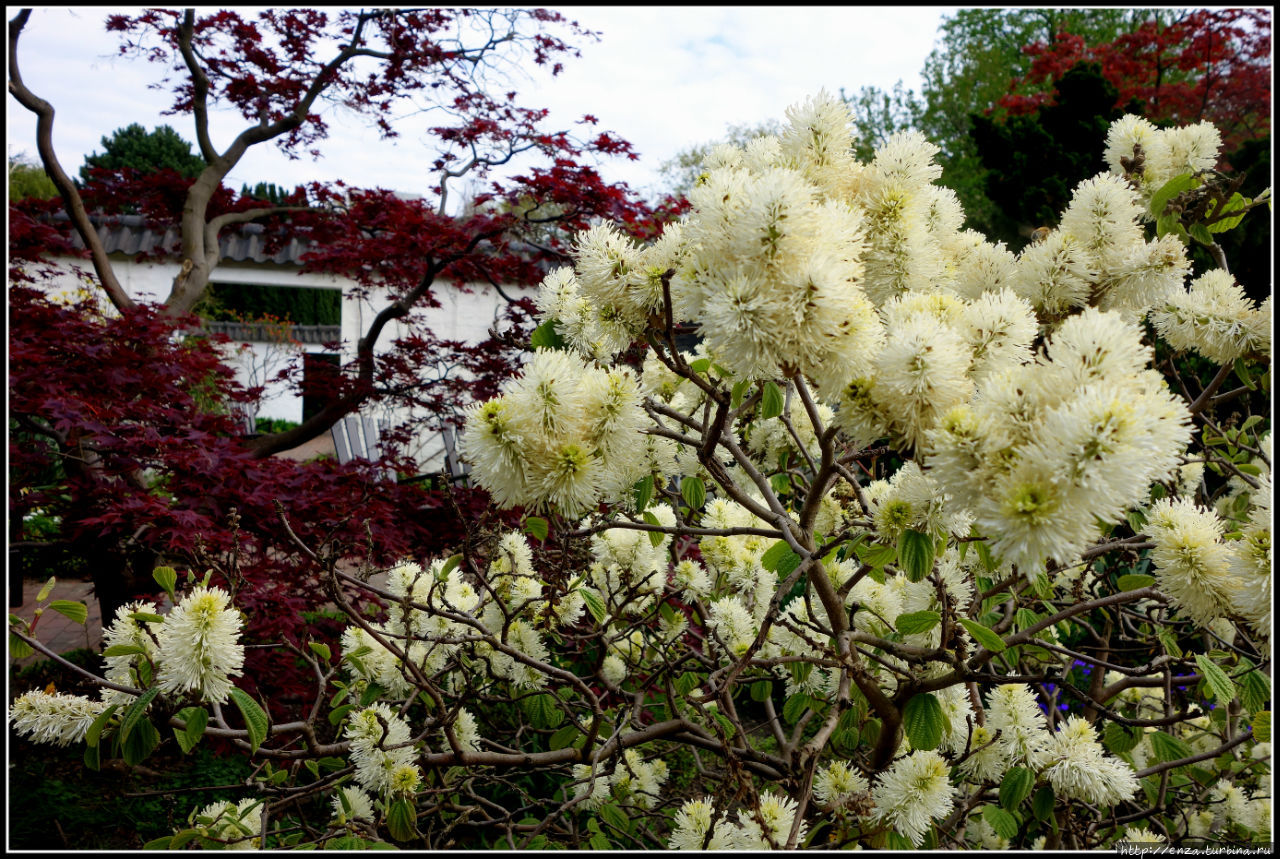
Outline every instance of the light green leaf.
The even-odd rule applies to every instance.
[[[1254,739],[1258,742],[1270,743],[1270,734],[1271,722],[1269,710],[1261,710],[1255,713],[1251,723]]]
[[[29,645],[12,632],[9,633],[9,655],[11,659],[22,659],[33,654],[36,651]]]
[[[1241,223],[1251,201],[1237,192],[1219,209],[1212,214],[1240,211],[1239,215],[1222,219],[1210,225],[1207,229],[1212,233],[1219,233],[1231,230]]]
[[[163,836],[147,842],[143,845],[143,850],[166,850],[170,849],[170,844],[174,836]]]
[[[689,367],[694,373],[701,374],[706,374],[711,366],[711,362],[709,358],[701,358],[690,363]]]
[[[1122,592],[1148,587],[1154,584],[1156,580],[1153,576],[1142,574],[1127,574],[1119,577],[1117,584],[1118,590]]]
[[[799,555],[792,551],[788,550],[778,562],[776,571],[780,580],[786,578],[792,574],[801,563],[801,559]]]
[[[548,319],[537,327],[531,336],[530,347],[535,350],[539,348],[558,349],[564,349],[566,344],[556,329],[557,320]]]
[[[1004,651],[1007,646],[997,633],[985,626],[972,620],[961,618],[959,622],[976,642],[992,653],[999,653]]]
[[[1052,786],[1046,785],[1037,790],[1032,802],[1032,813],[1036,819],[1043,822],[1049,818],[1053,811],[1055,803],[1055,796]]]
[[[921,611],[903,614],[897,617],[894,624],[897,631],[906,635],[925,633],[941,622],[940,612],[929,610]]]
[[[1128,728],[1116,722],[1109,722],[1103,731],[1103,745],[1114,754],[1125,754],[1133,750],[1142,741],[1142,733]]]
[[[259,704],[243,691],[237,688],[232,688],[229,694],[237,706],[244,719],[249,736],[251,747],[251,753],[256,751],[267,736],[269,725],[269,717]]]
[[[599,812],[599,817],[608,825],[622,833],[626,834],[630,832],[629,820],[626,814],[614,803],[609,803],[600,807]]]
[[[988,805],[982,809],[982,817],[998,835],[1011,841],[1017,837],[1018,831],[1018,821],[1013,815],[998,806]]]
[[[98,715],[90,726],[86,733],[85,740],[87,745],[91,747],[97,747],[102,733],[110,719],[119,706],[118,704],[112,704],[108,708]]]
[[[539,729],[549,729],[558,727],[563,720],[564,716],[560,709],[556,706],[557,702],[555,696],[545,693],[539,693],[522,699],[521,706],[533,726]]]
[[[1176,658],[1181,658],[1182,651],[1176,640],[1176,636],[1170,627],[1163,625],[1159,625],[1157,629],[1156,634],[1158,640],[1168,654]]]
[[[103,657],[114,657],[146,653],[145,648],[139,645],[131,644],[117,644],[106,648],[103,652]]]
[[[910,529],[905,529],[899,537],[897,548],[898,564],[906,574],[909,581],[918,582],[927,576],[932,569],[934,558],[934,541],[929,535]]]
[[[736,410],[740,407],[745,395],[746,391],[750,385],[750,380],[744,379],[735,383],[731,391],[731,408]]]
[[[781,415],[784,409],[785,401],[781,388],[774,381],[766,381],[763,386],[762,396],[760,406],[760,419],[765,420]]]
[[[604,624],[607,613],[604,600],[596,589],[589,587],[581,587],[579,591],[588,610],[597,623]]]
[[[861,544],[855,547],[855,553],[862,562],[872,567],[882,567],[894,561],[897,557],[897,551],[894,547],[875,544]]]
[[[165,591],[172,601],[176,603],[175,589],[177,580],[177,574],[175,568],[168,566],[155,567],[152,574],[153,578]]]
[[[164,616],[153,613],[139,611],[130,613],[130,618],[138,622],[159,623],[164,623]]]
[[[319,657],[322,661],[327,662],[331,659],[332,654],[329,646],[322,642],[308,641],[309,649]]]
[[[658,527],[664,527],[660,521],[652,511],[647,510],[643,512],[643,518],[646,523]],[[648,534],[651,545],[655,547],[661,544],[666,535],[660,531],[649,531]]]
[[[805,710],[816,706],[817,702],[812,697],[802,693],[798,693],[789,697],[784,704],[783,715],[786,722],[793,724],[799,721]]]
[[[202,707],[188,707],[179,712],[178,717],[184,721],[186,727],[184,731],[174,729],[177,741],[185,754],[190,752],[198,743],[204,734],[208,721],[208,714]]]
[[[643,512],[649,504],[653,496],[655,484],[653,475],[649,474],[644,478],[636,483],[634,487],[635,497],[635,504],[637,512]]]
[[[144,691],[142,695],[134,699],[123,713],[119,730],[119,736],[122,742],[127,739],[135,726],[142,720],[144,712],[149,704],[159,693],[158,687],[153,687]]]
[[[1195,661],[1205,679],[1205,685],[1208,692],[1218,704],[1225,705],[1234,699],[1236,695],[1236,687],[1227,674],[1207,656],[1202,654],[1195,654]]]
[[[556,731],[549,740],[549,748],[554,751],[567,747],[573,744],[574,740],[582,735],[580,729],[574,724],[568,724]]]
[[[546,519],[541,517],[531,516],[525,520],[525,531],[534,537],[540,542],[544,542],[548,534],[549,527]]]
[[[49,608],[65,616],[74,622],[83,625],[86,623],[88,612],[85,604],[77,601],[61,600],[54,600],[49,604]]]
[[[1170,762],[1193,756],[1190,747],[1182,740],[1162,731],[1156,731],[1147,735],[1153,751],[1160,762]]]
[[[749,689],[750,698],[757,703],[761,703],[771,698],[772,694],[772,683],[767,680],[761,680],[752,683]]]
[[[937,748],[941,741],[947,722],[941,706],[936,697],[929,693],[920,693],[908,700],[903,710],[903,728],[913,748],[921,750],[931,750]]]
[[[1188,229],[1188,233],[1190,237],[1201,244],[1208,246],[1214,245],[1216,241],[1210,229],[1201,223],[1194,223]]]
[[[694,475],[681,478],[681,495],[692,511],[702,509],[706,499],[706,488],[700,477]]]
[[[1153,194],[1150,203],[1150,213],[1158,218],[1164,215],[1166,207],[1177,195],[1194,187],[1198,184],[1192,173],[1184,173],[1170,179]]]
[[[391,805],[387,814],[387,825],[389,833],[395,841],[409,841],[418,835],[416,828],[416,814],[412,805],[408,799],[398,798]]]
[[[57,581],[56,576],[50,578],[41,588],[37,594],[36,599],[36,603],[43,602],[49,596],[56,584]]]
[[[1271,685],[1270,680],[1267,676],[1256,670],[1249,670],[1239,681],[1241,700],[1248,712],[1255,713],[1266,708],[1271,696]]]

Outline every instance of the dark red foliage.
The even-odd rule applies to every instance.
[[[1209,119],[1223,132],[1225,151],[1234,151],[1244,140],[1261,136],[1270,129],[1271,10],[1264,8],[1194,9],[1164,27],[1152,20],[1110,42],[1090,46],[1079,36],[1061,31],[1051,45],[1039,41],[1022,49],[1034,59],[1028,74],[1011,82],[1010,92],[997,105],[1011,116],[1031,113],[1052,101],[1055,83],[1070,69],[1082,61],[1099,63],[1104,77],[1119,91],[1116,107],[1123,107],[1135,98],[1145,104],[1148,119],[1186,124]]]

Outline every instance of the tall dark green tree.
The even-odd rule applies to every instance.
[[[166,168],[174,169],[185,178],[195,178],[206,166],[204,160],[192,151],[192,144],[184,139],[170,125],[160,125],[149,133],[141,124],[133,123],[101,138],[103,153],[95,152],[87,156],[79,172],[82,181],[88,181],[91,167],[115,170],[129,168],[143,172],[152,172]]]
[[[58,196],[57,189],[41,165],[24,155],[9,158],[8,169],[8,190],[10,202],[15,202],[26,198],[47,199]]]

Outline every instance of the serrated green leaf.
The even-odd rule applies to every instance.
[[[318,763],[312,759],[304,759],[304,765],[314,778],[319,779],[320,775]]]
[[[540,348],[557,349],[564,349],[566,344],[556,329],[557,319],[548,319],[535,329],[531,336],[530,348],[535,350]]]
[[[902,726],[914,749],[923,750],[936,749],[940,743],[947,724],[946,717],[936,697],[929,693],[919,693],[908,700],[903,710]]]
[[[418,835],[416,828],[416,814],[410,801],[404,798],[398,798],[393,802],[388,810],[386,820],[388,831],[392,838],[397,841],[409,841]]]
[[[87,607],[83,602],[64,600],[54,600],[49,604],[49,608],[63,615],[76,623],[83,625],[86,623],[88,612]]]
[[[522,699],[521,706],[533,726],[539,729],[549,729],[558,727],[564,718],[562,711],[557,706],[557,699],[552,695],[545,693],[539,693]]]
[[[635,505],[637,512],[643,512],[648,506],[653,496],[655,485],[654,477],[651,473],[635,484],[634,491]]]
[[[13,659],[22,659],[31,655],[36,652],[32,647],[12,632],[9,633],[9,656]]]
[[[585,606],[597,623],[604,624],[607,612],[604,601],[600,594],[594,588],[588,587],[583,587],[578,590],[583,599]]]
[[[525,531],[541,542],[545,541],[548,534],[549,526],[545,518],[534,516],[526,517],[525,524]]]
[[[581,734],[580,728],[573,724],[568,724],[556,731],[549,740],[549,748],[554,751],[570,746]]]
[[[1179,194],[1192,188],[1198,184],[1192,173],[1184,173],[1170,179],[1152,194],[1149,212],[1157,218],[1163,216],[1170,201]]]
[[[137,611],[130,614],[130,618],[140,623],[144,622],[151,623],[163,623],[165,619],[162,615],[148,612]]]
[[[1194,223],[1188,229],[1188,233],[1190,237],[1201,244],[1208,246],[1214,245],[1216,241],[1210,229],[1201,223]]]
[[[772,694],[772,683],[767,680],[761,680],[752,683],[749,689],[749,693],[751,700],[760,703],[771,698]]]
[[[121,739],[121,754],[126,763],[131,766],[135,766],[151,754],[159,744],[160,740],[159,734],[154,725],[147,719],[143,718],[134,726],[127,739]]]
[[[1007,646],[996,632],[981,624],[972,620],[961,618],[959,622],[976,642],[992,653],[999,653],[1004,651]]]
[[[591,849],[598,851],[609,851],[613,849],[612,845],[606,836],[603,833],[597,832],[591,836],[588,842]]]
[[[1117,590],[1123,592],[1148,587],[1154,584],[1156,580],[1153,576],[1141,574],[1127,574],[1119,577],[1117,581]]]
[[[1162,625],[1157,628],[1156,634],[1158,640],[1167,653],[1176,658],[1181,658],[1182,651],[1171,628]]]
[[[1206,689],[1212,698],[1220,705],[1225,705],[1234,699],[1236,695],[1236,687],[1227,674],[1207,656],[1200,654],[1195,654],[1195,661],[1205,680]]]
[[[694,373],[701,374],[706,374],[711,366],[711,360],[708,358],[701,358],[690,363],[689,366]]]
[[[879,568],[895,561],[897,557],[897,548],[875,544],[863,544],[855,547],[855,553],[862,562],[872,567]]]
[[[599,817],[608,825],[624,834],[628,834],[630,831],[629,821],[627,816],[615,803],[607,803],[599,808]]]
[[[788,550],[781,558],[778,562],[776,571],[779,579],[781,580],[785,579],[791,575],[801,563],[801,559],[799,555],[792,551]]]
[[[158,687],[153,687],[144,691],[143,694],[134,699],[123,713],[118,734],[122,742],[127,739],[136,725],[142,720],[144,712],[150,703],[159,693]]]
[[[700,677],[692,672],[685,672],[677,678],[674,683],[674,690],[677,695],[685,696],[698,687],[700,682]]]
[[[1032,804],[1032,812],[1035,818],[1040,821],[1046,821],[1053,813],[1055,802],[1054,792],[1052,786],[1046,785],[1036,791]]]
[[[57,580],[56,576],[50,577],[37,593],[36,600],[37,603],[43,602],[49,596],[56,584]]]
[[[740,407],[745,395],[746,391],[751,384],[750,380],[743,379],[735,383],[731,391],[731,408],[736,410]]]
[[[1014,816],[1000,807],[992,805],[987,805],[982,808],[982,817],[999,836],[1011,841],[1017,837],[1018,831],[1018,822]]]
[[[934,558],[934,541],[929,535],[910,529],[904,529],[898,540],[897,549],[898,565],[905,573],[909,581],[918,582],[925,578],[932,570]]]
[[[86,733],[85,738],[86,744],[91,747],[97,747],[102,733],[108,722],[119,706],[118,704],[112,704],[95,718]]]
[[[776,572],[779,560],[786,554],[792,550],[785,540],[778,540],[764,552],[761,558],[761,564],[767,571]]]
[[[774,381],[766,381],[763,386],[760,408],[760,419],[765,420],[781,415],[784,409],[785,401],[781,388]]]
[[[1174,737],[1163,731],[1156,731],[1146,735],[1158,761],[1163,762],[1171,762],[1192,756],[1191,748],[1182,740]]]
[[[1114,754],[1126,754],[1138,746],[1142,739],[1142,733],[1128,728],[1116,722],[1109,722],[1103,730],[1103,745]]]
[[[328,720],[331,725],[338,725],[356,705],[351,703],[347,703],[333,709],[328,716]]]
[[[1005,775],[999,789],[999,803],[1002,808],[1012,811],[1025,799],[1030,795],[1035,782],[1035,775],[1033,771],[1024,767],[1013,767]]]
[[[1238,216],[1224,218],[1208,226],[1208,230],[1212,233],[1219,233],[1231,230],[1240,224],[1251,201],[1236,191],[1220,209],[1216,210],[1213,214],[1240,211]]]
[[[258,703],[242,690],[233,687],[230,691],[230,696],[237,706],[246,724],[251,746],[251,754],[257,750],[266,737],[269,727],[269,718],[267,714]]]
[[[166,850],[170,849],[170,844],[174,836],[163,836],[144,843],[142,850]]]
[[[330,647],[326,644],[321,642],[309,641],[308,643],[309,649],[319,657],[322,661],[326,662],[330,661],[332,655]]]
[[[1271,722],[1269,710],[1261,710],[1254,714],[1251,724],[1254,739],[1258,742],[1270,743],[1270,734]]]
[[[941,622],[941,617],[939,612],[931,610],[924,610],[899,615],[896,619],[894,625],[897,631],[905,635],[920,634],[928,631]]]
[[[791,480],[789,474],[785,473],[778,473],[773,475],[769,478],[770,484],[775,494],[780,495],[785,495],[791,491]]]
[[[812,697],[803,693],[798,693],[787,698],[783,710],[783,716],[786,722],[793,724],[799,721],[804,712],[816,703]]]
[[[177,602],[175,593],[175,589],[177,581],[177,572],[173,567],[167,566],[159,566],[154,569],[152,574],[153,578],[164,590],[173,602]]]
[[[1240,688],[1241,702],[1249,713],[1253,713],[1266,709],[1271,697],[1271,685],[1270,680],[1267,676],[1256,670],[1251,670],[1244,674],[1238,682]]]
[[[204,734],[208,720],[208,714],[203,708],[197,707],[184,708],[177,716],[185,722],[185,730],[174,729],[175,736],[184,754],[188,754],[198,743]]]
[[[660,521],[652,511],[647,510],[643,512],[643,518],[647,524],[659,527],[664,527]],[[650,531],[648,534],[651,545],[655,547],[661,544],[666,535],[659,531]]]
[[[681,482],[681,496],[691,509],[696,511],[702,508],[706,499],[706,488],[700,477],[693,475],[682,477]]]

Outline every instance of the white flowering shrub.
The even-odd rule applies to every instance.
[[[185,751],[206,735],[228,738],[264,765],[241,801],[211,805],[160,846],[494,846],[512,849],[1107,848],[1119,843],[1270,840],[1271,439],[1269,423],[1270,299],[1256,307],[1233,280],[1214,238],[1260,203],[1223,190],[1214,128],[1161,129],[1127,116],[1100,143],[1110,170],[1080,184],[1057,225],[1017,254],[968,230],[954,193],[937,185],[936,147],[916,133],[895,134],[867,164],[854,159],[846,107],[824,94],[790,110],[783,134],[713,151],[684,218],[643,247],[608,223],[579,235],[573,264],[545,277],[536,352],[496,398],[469,410],[462,442],[475,480],[503,508],[523,507],[525,530],[475,535],[454,557],[403,562],[372,581],[327,565],[333,598],[350,620],[335,650],[321,641],[293,654],[314,664],[319,690],[310,719],[281,724],[234,685],[243,663],[238,617],[221,590],[195,587],[164,616],[149,602],[126,607],[109,628],[101,699],[31,691],[12,704],[9,718],[20,735],[138,762],[160,741],[162,720]],[[1196,274],[1187,249],[1205,245],[1220,266]],[[357,609],[355,595],[379,597],[385,610],[375,617]],[[676,346],[686,332],[699,336],[691,352]]]

